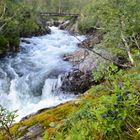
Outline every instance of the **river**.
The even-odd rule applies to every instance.
[[[67,32],[68,31],[60,30],[55,27],[51,27],[52,33],[44,36],[27,38],[21,38],[20,48],[20,52],[13,56],[12,55],[0,60],[0,104],[5,108],[11,111],[18,110],[18,118],[19,120],[23,117],[30,114],[35,112],[40,109],[52,107],[65,102],[75,99],[76,97],[75,95],[67,93],[63,93],[60,89],[61,85],[61,74],[68,71],[72,70],[72,65],[68,62],[63,61],[62,56],[65,54],[74,52],[78,49],[77,45],[80,39],[82,41],[86,38],[83,36],[77,36],[78,40]]]

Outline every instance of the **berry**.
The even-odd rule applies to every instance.
[[[131,92],[127,90],[124,92],[125,97],[126,96],[129,95]]]
[[[137,95],[137,92],[132,93],[135,95]]]
[[[119,96],[118,94],[117,99],[119,102],[122,98],[122,96],[120,95]]]
[[[119,116],[118,119],[121,120],[124,118],[121,116]]]
[[[118,113],[119,112],[115,110],[111,112],[113,113],[112,114],[114,115]]]
[[[111,112],[113,111],[109,110],[106,112],[111,115],[113,113]]]
[[[103,118],[107,118],[109,116],[107,114],[103,114],[102,116]]]
[[[128,100],[129,98],[129,96],[126,96],[125,99]]]
[[[118,103],[116,101],[114,104],[114,107],[118,107]]]

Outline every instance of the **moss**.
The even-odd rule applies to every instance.
[[[48,130],[53,130],[48,128],[50,128],[50,123],[53,122],[57,123],[58,124],[62,123],[61,119],[62,120],[66,118],[65,117],[71,113],[76,107],[77,109],[77,106],[73,103],[75,102],[68,102],[68,103],[60,105],[59,106],[49,110],[36,115],[29,118],[30,119],[25,120],[13,125],[10,130],[12,135],[16,138],[18,138],[22,136],[27,132],[27,128],[28,128],[33,125],[37,123],[40,123],[43,127],[44,128]],[[19,128],[22,126],[26,126],[26,129],[20,130],[19,132]],[[1,135],[0,136],[3,138]]]

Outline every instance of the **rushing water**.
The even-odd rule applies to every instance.
[[[38,110],[43,108],[55,106],[61,103],[74,99],[75,97],[74,95],[66,93],[65,94],[61,91],[59,89],[61,85],[61,73],[63,73],[70,70],[73,67],[67,62],[63,61],[62,56],[67,53],[70,53],[78,49],[76,44],[80,42],[76,38],[72,36],[66,31],[62,31],[55,27],[51,27],[52,32],[50,35],[40,36],[42,37],[22,38],[20,44],[21,50],[15,57],[10,56],[0,61],[0,104],[10,110],[14,110],[18,109],[19,119],[25,116]],[[81,41],[84,40],[84,36],[77,36]]]

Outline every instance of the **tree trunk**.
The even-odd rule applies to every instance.
[[[130,61],[132,66],[135,64],[131,53],[130,50],[130,49],[124,35],[123,31],[121,31],[121,38],[124,44],[125,48],[125,50],[126,50]]]
[[[61,13],[61,0],[59,0],[59,9],[58,13]]]
[[[124,44],[125,49],[129,58],[131,65],[134,66],[134,64],[135,64],[131,53],[130,48],[128,44],[126,39],[125,38],[124,27],[125,25],[121,16],[120,17],[120,25],[121,29],[120,33],[122,33],[120,35],[122,40]]]

